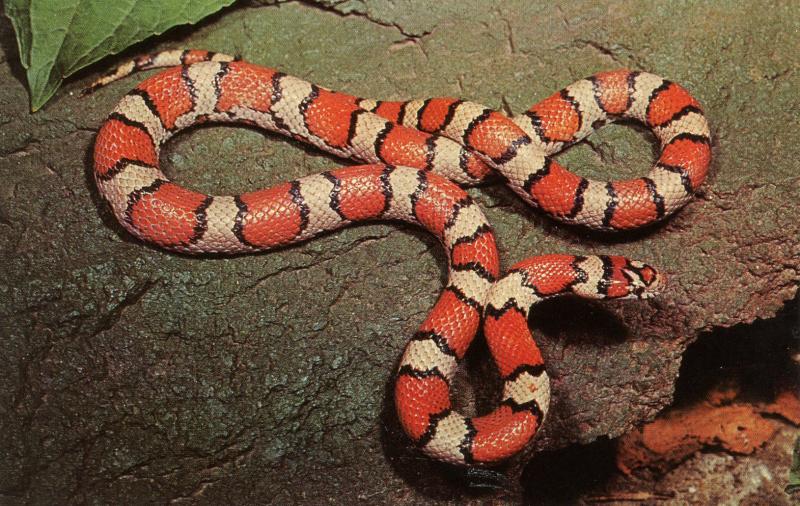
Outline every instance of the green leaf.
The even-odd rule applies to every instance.
[[[36,111],[53,96],[65,77],[108,55],[117,53],[133,44],[181,24],[194,23],[228,5],[236,0],[5,0],[5,11],[16,31],[22,65],[26,68],[31,97],[31,109]]]
[[[790,469],[788,483],[784,491],[788,494],[792,494],[800,491],[800,436],[798,436],[795,442],[794,446],[792,463]]]

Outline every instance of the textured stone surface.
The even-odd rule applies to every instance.
[[[0,274],[0,330],[4,350],[0,363],[0,494],[18,502],[113,502],[125,497],[147,502],[235,499],[271,503],[474,501],[516,497],[522,485],[513,478],[496,492],[468,488],[463,477],[419,459],[398,435],[388,386],[400,350],[435,300],[445,276],[444,256],[433,238],[408,227],[382,224],[356,227],[272,254],[199,259],[165,253],[135,242],[121,230],[97,196],[90,178],[91,145],[97,127],[119,98],[139,77],[119,82],[85,100],[75,92],[117,60],[104,62],[68,84],[41,112],[31,116],[9,22],[0,21]],[[142,44],[127,54],[176,47],[198,47],[234,53],[335,89],[387,100],[453,94],[516,113],[582,76],[623,66],[652,71],[685,85],[704,103],[715,137],[713,170],[701,196],[664,226],[623,237],[599,236],[561,226],[528,209],[506,189],[494,186],[471,190],[497,229],[505,267],[532,254],[551,252],[623,253],[662,266],[672,281],[658,302],[602,305],[562,300],[536,312],[543,348],[554,383],[553,413],[535,447],[546,450],[623,433],[669,403],[684,348],[702,331],[773,316],[796,292],[800,275],[800,179],[798,170],[800,16],[789,0],[755,8],[741,2],[640,4],[631,2],[579,2],[556,9],[545,2],[438,2],[366,0],[286,3],[229,9],[194,30],[180,29],[160,41]],[[247,129],[214,127],[194,130],[171,142],[163,159],[171,175],[196,189],[232,192],[256,188],[344,163],[290,141]],[[654,158],[654,138],[636,127],[608,127],[558,158],[583,175],[602,177],[642,174]],[[496,392],[465,380],[459,403],[480,410],[489,406]],[[469,370],[492,378],[479,348]],[[522,459],[509,468],[517,476]]]
[[[712,504],[736,506],[742,504],[769,504],[777,506],[789,506],[797,503],[784,490],[791,460],[791,451],[796,435],[796,429],[789,427],[782,430],[764,449],[754,456],[735,458],[729,455],[699,453],[688,462],[665,477],[660,485],[676,492],[676,496],[662,504],[669,505],[703,505]],[[698,486],[697,476],[703,476],[703,486]]]

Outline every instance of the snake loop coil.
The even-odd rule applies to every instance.
[[[406,347],[396,379],[395,401],[400,422],[408,436],[430,457],[456,464],[496,463],[525,447],[542,424],[549,406],[550,388],[542,358],[526,324],[530,307],[543,299],[569,293],[596,299],[652,297],[663,281],[651,266],[616,256],[547,255],[523,260],[501,278],[494,234],[482,211],[457,184],[476,184],[497,170],[505,183],[530,204],[558,220],[601,230],[623,230],[645,226],[667,217],[686,203],[705,179],[710,160],[709,127],[698,102],[682,87],[649,73],[618,70],[579,80],[512,119],[472,102],[448,98],[395,102],[368,100],[328,90],[293,76],[216,53],[192,50],[162,52],[128,62],[92,85],[90,91],[142,69],[169,67],[126,94],[101,127],[94,148],[94,173],[99,190],[122,225],[134,236],[165,249],[189,253],[236,253],[262,251],[308,239],[321,233],[366,220],[399,220],[419,225],[437,236],[448,252],[449,282],[425,321]],[[230,196],[211,196],[176,185],[159,168],[160,147],[179,130],[207,121],[251,124],[296,138],[336,155],[367,163],[292,180],[266,189]],[[621,117],[647,124],[661,143],[660,157],[647,176],[626,181],[598,182],[571,173],[551,158],[555,153],[589,135],[598,125]],[[470,419],[452,409],[450,391],[453,375],[483,320],[487,342],[505,385],[500,403],[492,413]]]

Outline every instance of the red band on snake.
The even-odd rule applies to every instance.
[[[623,70],[600,74],[577,82],[512,119],[474,103],[444,98],[405,102],[378,102],[333,92],[274,70],[204,51],[169,51],[131,61],[95,83],[92,90],[141,69],[175,66],[142,82],[123,98],[98,132],[94,154],[95,176],[100,192],[124,227],[136,237],[167,249],[191,253],[233,253],[261,251],[300,241],[358,221],[392,219],[420,225],[437,236],[448,251],[450,277],[442,295],[406,349],[397,378],[395,399],[401,424],[411,439],[432,457],[456,464],[496,463],[521,449],[541,426],[549,401],[549,385],[539,352],[526,326],[528,307],[544,298],[569,293],[592,298],[648,297],[661,282],[653,268],[618,257],[545,256],[523,261],[498,281],[499,265],[494,236],[481,210],[456,183],[473,184],[486,178],[494,168],[522,198],[559,220],[599,229],[629,229],[653,223],[680,208],[705,179],[710,157],[708,127],[698,103],[681,87],[651,74]],[[161,145],[180,130],[205,121],[247,123],[301,139],[331,153],[371,164],[326,172],[236,196],[211,196],[189,190],[170,181],[158,168]],[[576,176],[557,164],[550,155],[590,134],[597,122],[628,117],[647,123],[662,143],[661,157],[647,177],[603,184]],[[469,419],[451,410],[450,384],[457,365],[476,333],[486,308],[485,336],[505,383],[502,403],[492,414]]]

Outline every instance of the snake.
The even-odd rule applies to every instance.
[[[706,178],[711,157],[710,131],[700,104],[681,86],[650,73],[625,70],[602,72],[574,83],[538,103],[519,116],[510,117],[474,102],[444,97],[405,101],[377,101],[332,91],[283,72],[220,53],[198,50],[172,50],[136,57],[105,74],[86,89],[86,94],[143,69],[165,68],[126,93],[100,127],[94,144],[94,177],[98,190],[122,226],[136,238],[167,250],[190,254],[241,254],[275,249],[356,223],[377,220],[397,220],[420,226],[437,237],[448,254],[448,281],[435,304],[404,350],[395,379],[394,402],[401,426],[412,442],[431,458],[459,466],[499,464],[527,446],[544,422],[550,401],[550,384],[540,351],[527,325],[531,308],[542,300],[569,294],[592,299],[648,299],[664,286],[664,276],[648,264],[618,256],[542,255],[519,262],[501,276],[495,233],[480,208],[462,187],[490,180],[495,175],[530,205],[559,221],[601,231],[632,230],[661,221],[687,203]],[[179,131],[205,122],[247,124],[285,135],[362,164],[335,169],[237,195],[207,195],[173,183],[159,168],[161,146]],[[661,144],[660,156],[646,177],[601,183],[572,173],[552,159],[556,153],[581,140],[603,124],[623,118],[647,125]],[[504,386],[500,404],[488,414],[468,418],[453,407],[451,391],[456,370],[481,326]]]

